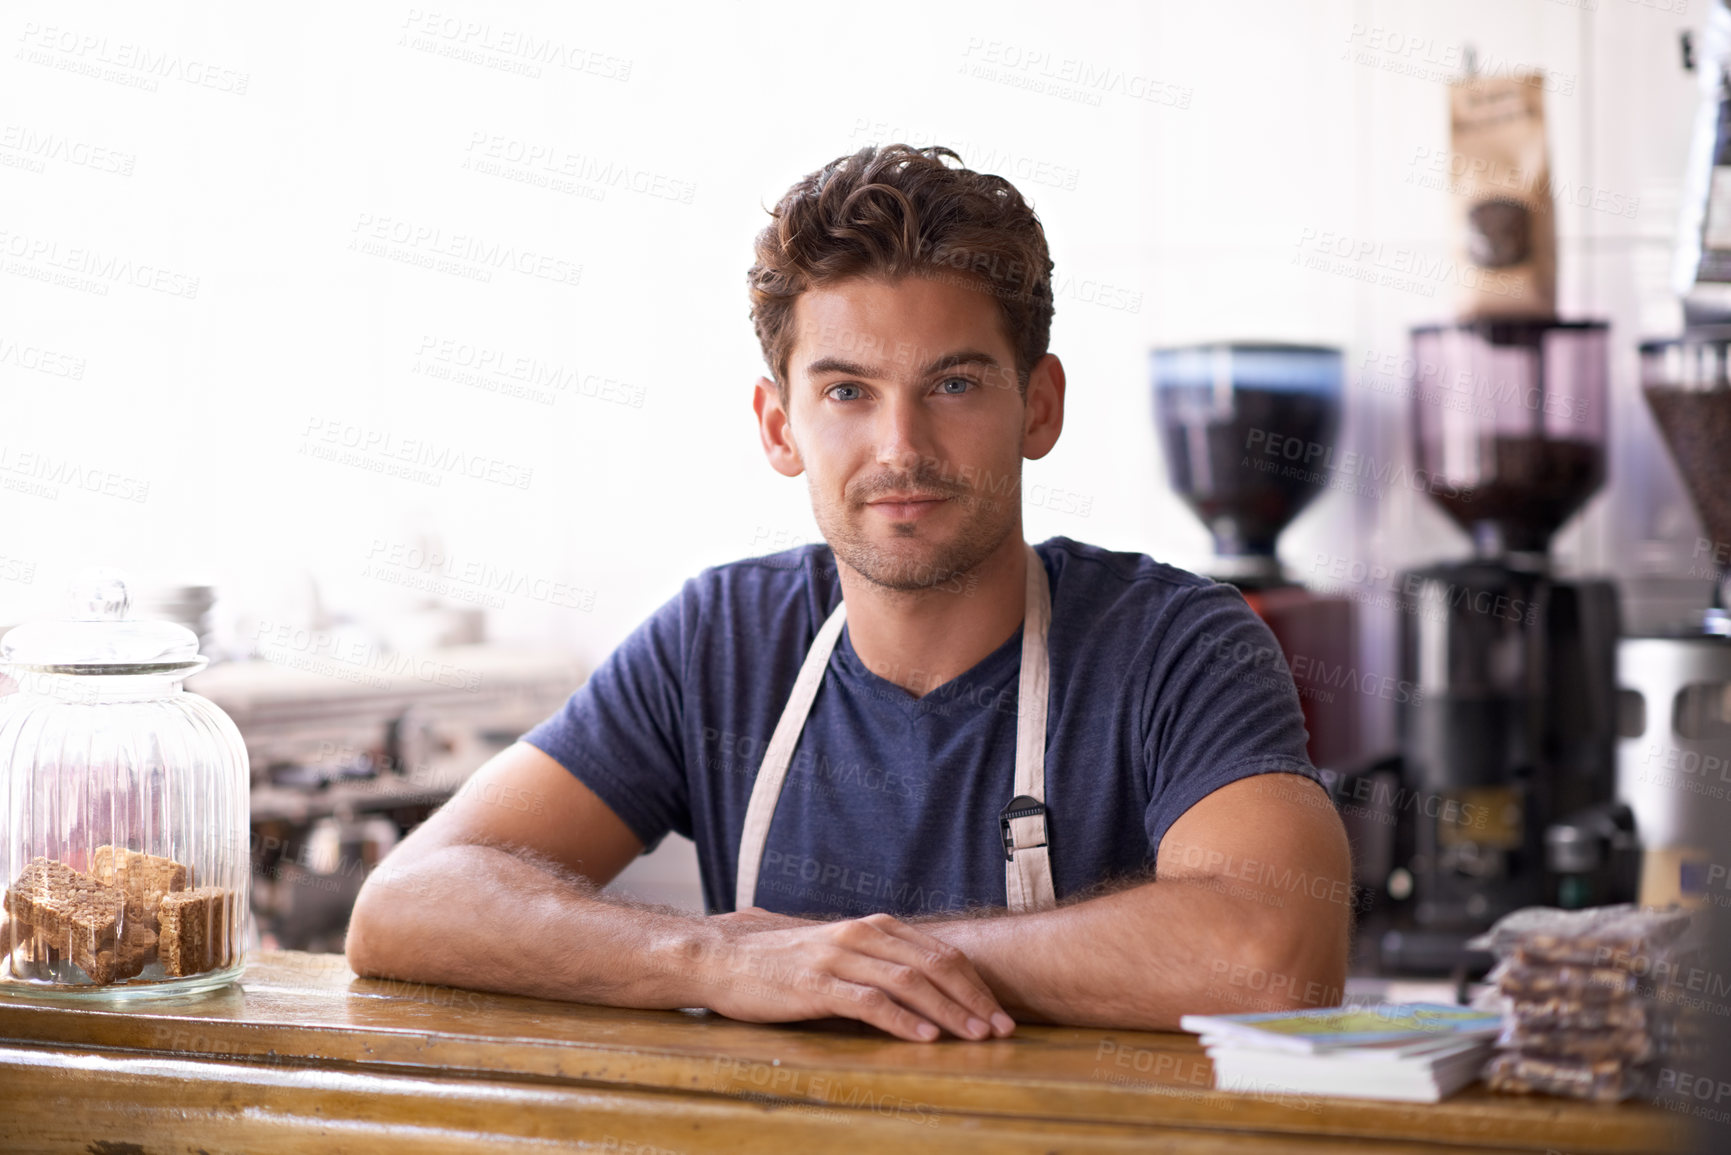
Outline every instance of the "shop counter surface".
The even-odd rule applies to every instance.
[[[0,994],[0,1148],[8,1152],[209,1152],[476,1152],[583,1149],[654,1155],[673,1152],[953,1151],[1320,1152],[1660,1152],[1684,1147],[1683,1119],[1645,1103],[1593,1104],[1555,1098],[1497,1095],[1477,1084],[1438,1104],[1213,1090],[1211,1064],[1192,1034],[1020,1024],[1008,1039],[907,1042],[850,1019],[751,1025],[705,1011],[638,1011],[356,977],[340,955],[261,950],[250,956],[242,980],[219,991],[169,1001],[74,1003]]]

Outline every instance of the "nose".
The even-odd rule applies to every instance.
[[[879,410],[875,432],[878,462],[891,467],[901,474],[913,477],[922,460],[933,457],[930,452],[932,447],[930,415],[920,400],[892,392]]]

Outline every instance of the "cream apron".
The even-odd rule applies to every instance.
[[[1055,907],[1044,800],[1044,757],[1049,681],[1048,632],[1051,610],[1047,572],[1035,548],[1027,545],[1027,573],[1019,690],[1014,795],[999,815],[1005,858],[1006,905],[1016,913]],[[742,833],[736,889],[736,911],[755,905],[755,892],[769,828],[790,761],[845,619],[845,600],[822,625],[810,647],[755,779]]]

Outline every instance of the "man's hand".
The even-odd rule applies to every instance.
[[[699,978],[705,1006],[728,1017],[751,1022],[784,1022],[836,1016],[862,1020],[908,1041],[932,1041],[941,1027],[960,1037],[979,1040],[1009,1034],[1015,1026],[963,952],[883,912],[824,924],[752,908],[704,920],[721,924],[704,955]]]

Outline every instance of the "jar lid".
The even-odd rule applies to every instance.
[[[199,640],[195,633],[179,623],[159,620],[133,620],[126,616],[131,603],[123,574],[113,569],[92,569],[84,572],[68,586],[69,615],[66,619],[26,623],[10,630],[0,642],[0,665],[46,673],[79,674],[154,674],[198,671],[208,663],[198,652]]]

